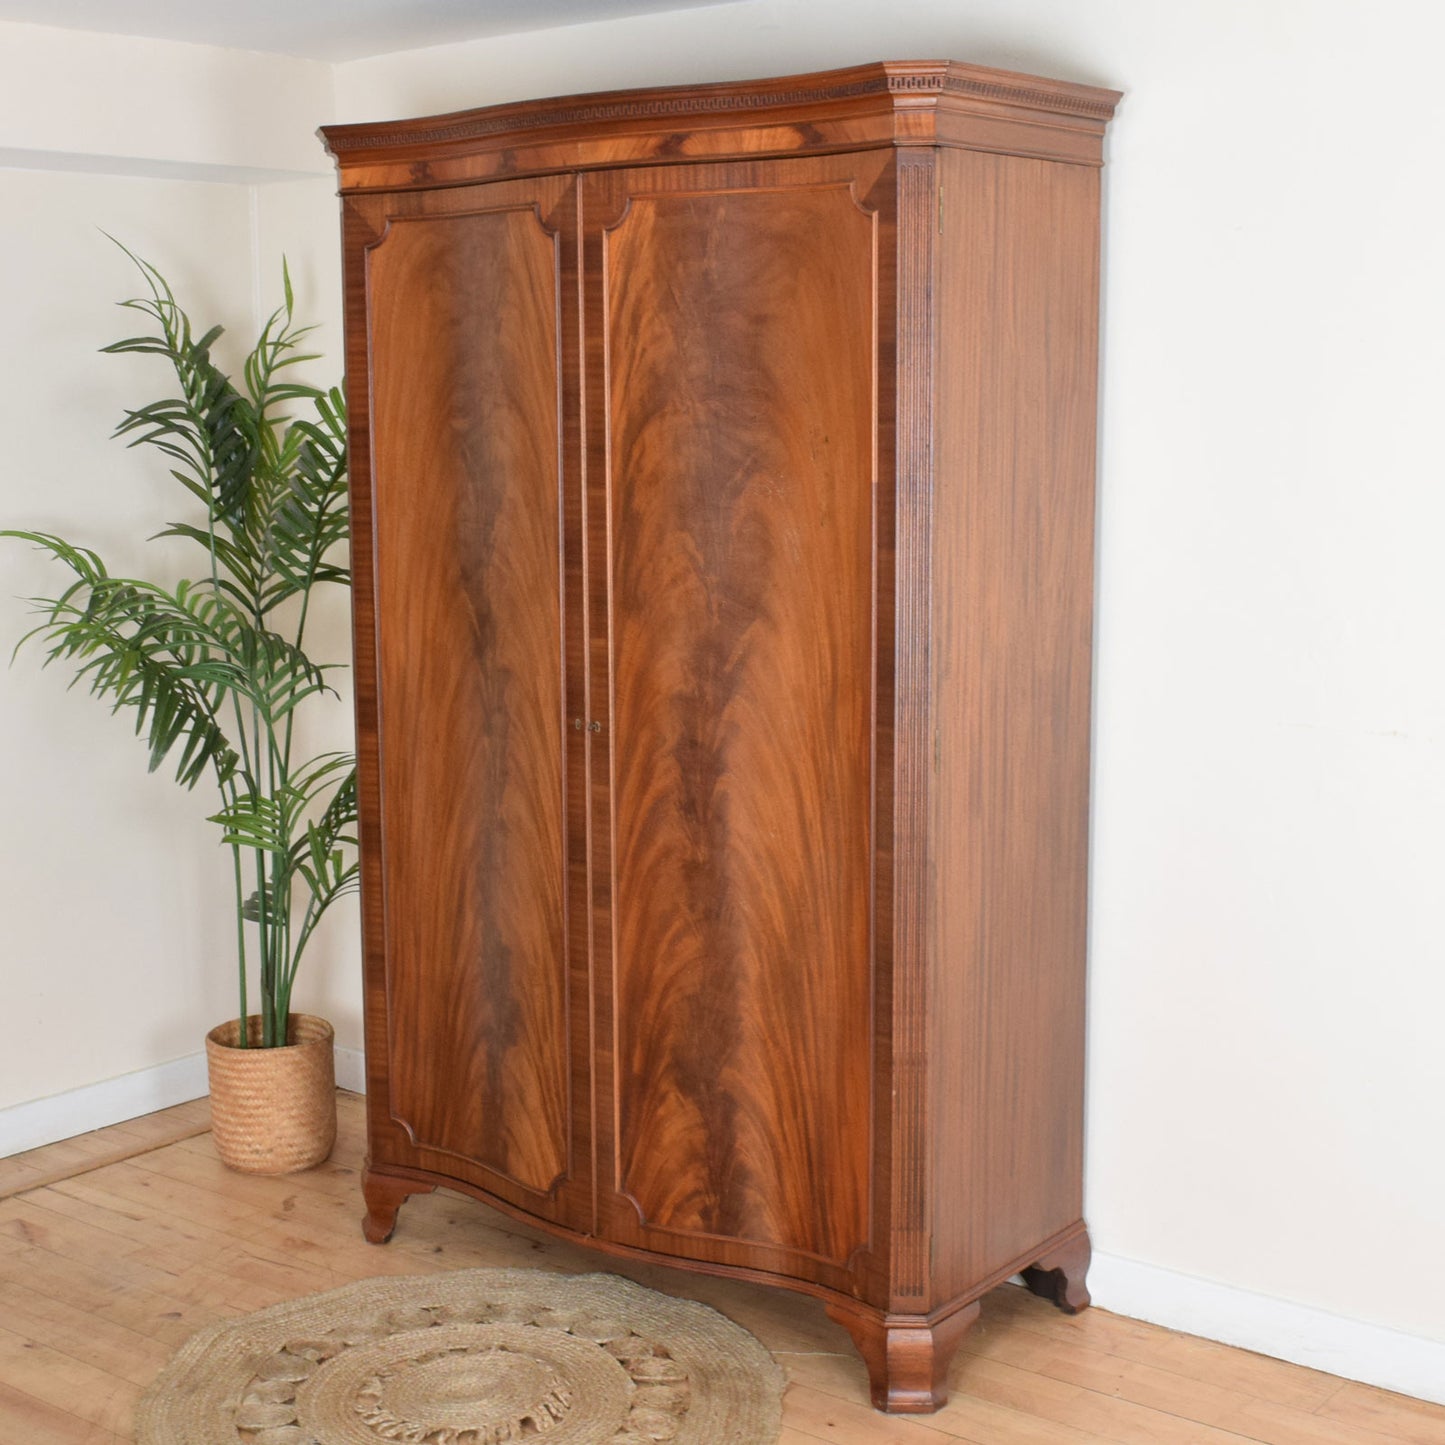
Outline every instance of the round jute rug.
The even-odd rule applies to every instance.
[[[137,1445],[503,1445],[503,1441],[542,1445],[772,1445],[779,1433],[783,1374],[754,1336],[705,1305],[660,1294],[613,1275],[568,1276],[533,1270],[474,1270],[455,1273],[367,1280],[213,1325],[192,1338],[163,1371],[138,1408]]]

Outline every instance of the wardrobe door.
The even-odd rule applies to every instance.
[[[368,1027],[372,1165],[421,1168],[486,1189],[523,1208],[586,1229],[591,1222],[582,697],[580,466],[575,418],[577,370],[575,181],[562,177],[353,202],[350,232],[364,248],[364,329],[369,369],[369,423],[359,428],[369,448],[370,515],[358,529],[358,630],[374,622],[374,661],[365,636],[358,642],[367,856]]]
[[[585,178],[583,208],[587,309],[590,584],[593,626],[592,716],[602,725],[592,762],[598,979],[599,1227],[606,1236],[671,1254],[795,1275],[848,1289],[873,1254],[874,1137],[875,547],[879,428],[881,201],[891,191],[891,157],[865,154],[816,160],[658,168]]]

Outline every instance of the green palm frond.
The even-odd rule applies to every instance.
[[[152,540],[174,537],[186,538],[196,543],[209,553],[214,553],[218,565],[215,577],[215,586],[242,606],[251,608],[259,587],[259,580],[249,550],[222,535],[190,523],[177,522],[169,524],[161,531],[153,535]]]
[[[194,337],[190,321],[159,270],[127,251],[147,283],[149,295],[120,303],[152,320],[158,329],[110,344],[102,351],[114,354],[137,353],[163,356],[170,364],[182,393],[126,412],[114,435],[129,438],[128,446],[154,445],[179,465],[171,473],[205,504],[212,522],[224,521],[237,533],[261,445],[260,422],[253,399],[243,396],[213,361],[210,350],[224,330],[218,326]]]
[[[356,861],[357,783],[354,761],[348,759],[349,765],[319,821],[308,824],[305,837],[293,846],[292,869],[305,880],[312,894],[318,901],[318,913],[339,897],[356,889],[359,879],[359,867]]]
[[[350,586],[350,569],[333,556],[349,535],[344,409],[339,393],[314,398],[318,421],[298,420],[287,430],[286,455],[290,458],[289,487],[279,500],[272,517],[270,558],[274,575],[264,593],[264,605],[268,610],[324,581]]]
[[[244,677],[228,659],[212,655],[184,610],[161,605],[162,594],[148,584],[110,576],[96,552],[74,547],[48,534],[4,530],[0,534],[31,542],[71,568],[77,579],[60,597],[30,599],[44,620],[22,638],[16,650],[35,637],[46,640],[45,665],[68,659],[77,664],[72,684],[87,683],[92,694],[109,700],[113,711],[133,710],[136,734],[146,738],[152,772],[177,750],[177,779],[189,789],[213,768],[219,783],[228,782],[239,760],[216,716],[224,694]]]

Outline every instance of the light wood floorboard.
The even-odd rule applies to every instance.
[[[64,1141],[0,1159],[0,1199],[148,1152],[156,1147],[209,1132],[209,1101],[204,1099],[182,1104],[135,1120],[82,1134]]]
[[[379,1250],[362,1242],[359,1225],[364,1123],[361,1100],[342,1094],[338,1150],[321,1168],[279,1180],[238,1176],[221,1165],[207,1136],[205,1105],[189,1105],[0,1162],[0,1442],[30,1445],[117,1445],[131,1441],[135,1404],[166,1359],[195,1330],[218,1319],[367,1276],[519,1264],[568,1271],[614,1270],[660,1290],[705,1300],[751,1330],[777,1355],[789,1378],[782,1445],[1205,1445],[1445,1445],[1445,1408],[1093,1310],[1071,1319],[1020,1289],[994,1290],[953,1365],[950,1404],[931,1418],[885,1418],[868,1407],[865,1374],[845,1335],[812,1300],[751,1285],[610,1260],[514,1223],[473,1201],[442,1192],[409,1200],[393,1243]]]

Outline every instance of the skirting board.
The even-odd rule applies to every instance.
[[[197,1053],[166,1063],[45,1098],[0,1109],[0,1159],[205,1096],[208,1090],[205,1054]],[[364,1057],[360,1050],[336,1047],[336,1079],[340,1087],[359,1093],[365,1090]]]
[[[1087,1278],[1094,1304],[1111,1312],[1252,1351],[1425,1400],[1445,1404],[1445,1342],[1401,1333],[1392,1329],[1096,1251]]]

